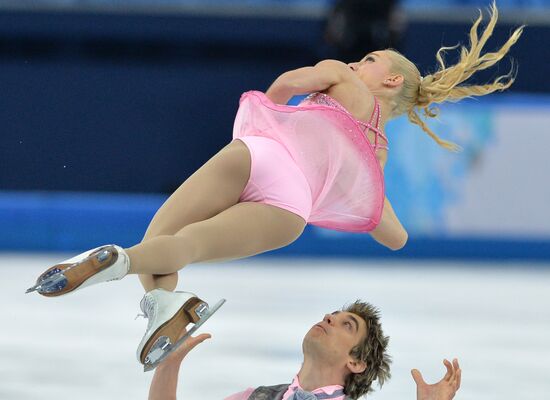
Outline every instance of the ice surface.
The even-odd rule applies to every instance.
[[[179,400],[217,400],[251,386],[289,382],[300,367],[302,338],[309,328],[323,316],[360,297],[381,308],[384,329],[391,337],[391,354],[393,358],[393,377],[382,390],[368,397],[383,400],[415,399],[415,387],[409,369],[419,368],[428,382],[438,380],[444,375],[443,358],[459,357],[463,370],[463,382],[457,399],[500,400],[504,399],[541,400],[550,394],[550,265],[524,265],[520,263],[502,265],[438,262],[382,262],[374,260],[350,260],[254,258],[230,263],[193,265],[180,272],[179,289],[193,291],[211,304],[224,297],[228,303],[198,331],[213,334],[213,339],[202,344],[187,357],[181,371],[178,392]],[[146,320],[134,320],[143,293],[137,278],[130,276],[121,281],[92,286],[70,295],[54,298],[24,293],[42,271],[69,255],[2,254],[0,258],[0,278],[2,320],[0,332],[0,400],[51,399],[146,399],[152,374],[143,372],[135,357],[135,350],[145,330]]]

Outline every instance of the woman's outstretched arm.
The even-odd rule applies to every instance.
[[[381,220],[377,227],[369,233],[379,243],[393,250],[398,250],[405,246],[408,239],[408,234],[400,222],[389,201],[386,196],[384,203],[384,207]]]
[[[345,72],[349,72],[349,67],[345,64],[336,60],[324,60],[311,67],[305,67],[286,72],[277,78],[266,92],[266,96],[272,101],[277,104],[285,104],[295,95],[306,94],[314,92],[323,91],[336,84],[340,83],[343,79]]]

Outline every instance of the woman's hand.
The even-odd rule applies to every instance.
[[[453,398],[460,387],[461,379],[461,370],[457,359],[454,359],[452,363],[445,359],[443,362],[447,370],[447,372],[442,380],[434,384],[428,384],[424,381],[420,371],[414,368],[411,372],[414,380],[417,386],[417,400],[451,400]]]
[[[386,196],[384,202],[384,206],[381,219],[378,225],[370,233],[371,235],[376,241],[392,250],[398,250],[404,247],[408,239],[408,234],[400,222],[389,201]]]

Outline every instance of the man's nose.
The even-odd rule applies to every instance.
[[[332,325],[333,321],[332,315],[328,314],[326,314],[323,320],[324,321],[328,323],[330,325]]]

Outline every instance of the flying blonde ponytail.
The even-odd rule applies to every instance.
[[[470,47],[461,46],[459,62],[452,66],[446,66],[442,55],[448,50],[456,49],[459,45],[452,47],[441,47],[435,55],[439,65],[438,71],[422,78],[414,64],[394,50],[390,50],[394,72],[402,74],[405,82],[396,102],[393,115],[400,115],[406,113],[410,121],[419,126],[441,146],[452,151],[456,151],[461,148],[453,143],[440,139],[425,123],[415,109],[421,110],[425,117],[432,118],[438,115],[438,109],[431,105],[448,101],[455,102],[468,97],[485,95],[500,90],[505,90],[511,86],[515,77],[515,70],[514,65],[508,74],[498,77],[491,83],[480,85],[459,85],[471,77],[475,72],[486,69],[494,65],[504,57],[512,46],[517,42],[523,31],[523,26],[517,28],[502,47],[497,51],[481,55],[481,51],[494,30],[498,17],[498,11],[494,2],[490,8],[490,19],[482,34],[478,38],[478,28],[483,18],[480,10],[480,15],[471,28],[469,33]]]

